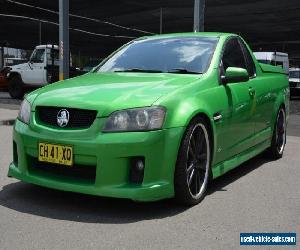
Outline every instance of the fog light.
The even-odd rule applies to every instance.
[[[129,181],[132,183],[141,184],[143,181],[144,175],[145,161],[144,157],[133,157],[131,160],[131,165],[130,170]]]
[[[143,171],[144,167],[144,162],[142,160],[138,160],[136,163],[136,169],[139,171]]]

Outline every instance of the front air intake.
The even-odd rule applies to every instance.
[[[58,115],[61,110],[67,110],[69,115],[68,118],[68,122],[66,126],[63,127],[66,128],[89,128],[93,123],[96,118],[97,112],[98,111],[92,110],[81,109],[71,108],[60,107],[42,106],[37,106],[36,108],[36,112],[37,122],[43,125],[54,127],[59,127],[57,119]]]

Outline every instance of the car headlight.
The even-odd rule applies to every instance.
[[[162,128],[166,112],[165,107],[147,107],[145,108],[140,108],[124,110],[115,112],[111,114],[108,118],[104,127],[103,132],[110,132],[133,131],[147,131],[160,129]]]
[[[18,116],[19,120],[27,124],[29,124],[30,118],[31,109],[31,105],[25,98],[21,104]]]

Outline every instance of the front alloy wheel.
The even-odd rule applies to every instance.
[[[208,127],[204,119],[199,117],[194,119],[188,127],[182,142],[179,152],[176,166],[175,177],[175,195],[177,200],[182,203],[189,205],[193,205],[199,203],[204,198],[210,174],[210,139]]]

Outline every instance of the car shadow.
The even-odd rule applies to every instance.
[[[0,206],[2,206],[23,213],[35,215],[54,219],[81,222],[90,223],[118,224],[131,223],[146,220],[159,219],[176,215],[186,210],[188,208],[176,204],[172,199],[154,202],[141,203],[132,201],[127,199],[121,199],[101,197],[87,195],[69,192],[60,191],[41,187],[21,182],[16,182],[4,186],[0,193]]]
[[[20,182],[16,182],[4,186],[0,193],[0,206],[2,206],[23,213],[61,220],[76,221],[76,222],[117,224],[132,223],[145,220],[160,219],[177,215],[189,209],[176,203],[173,199],[169,199],[155,202],[141,203],[125,199],[119,199],[99,197],[79,194],[54,190]],[[211,182],[208,188],[207,196],[213,195],[214,192],[222,191],[226,191],[226,186],[258,168],[268,161],[263,155],[259,155],[231,171]]]
[[[207,195],[211,195],[215,192],[220,191],[227,191],[226,186],[227,186],[231,183],[232,183],[253,171],[258,168],[264,165],[264,164],[272,161],[268,155],[267,152],[264,152],[251,159],[230,171],[226,173],[220,177],[213,180],[209,183],[209,186],[207,191]]]

